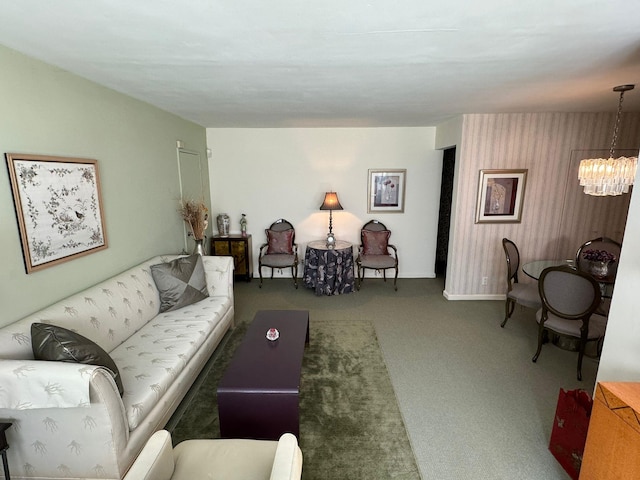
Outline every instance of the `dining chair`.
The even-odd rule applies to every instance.
[[[589,272],[590,268],[590,261],[583,254],[589,250],[605,251],[611,254],[615,257],[615,260],[609,264],[609,276],[615,278],[616,272],[621,250],[621,244],[613,239],[606,237],[599,237],[586,242],[579,247],[576,253],[575,263],[578,269]]]
[[[295,230],[292,224],[288,221],[284,219],[277,219],[265,232],[268,241],[259,247],[259,273],[260,281],[259,286],[261,289],[263,283],[262,266],[271,268],[271,278],[273,278],[274,269],[291,268],[292,275],[295,288],[298,288],[297,278],[298,260],[297,245],[295,242]]]
[[[601,297],[600,287],[596,281],[591,275],[567,266],[546,268],[542,273],[538,283],[542,307],[536,314],[536,319],[538,323],[538,347],[531,361],[536,362],[540,354],[546,335],[551,332],[557,335],[579,339],[578,354],[577,379],[582,380],[582,363],[587,343],[591,341],[599,342],[604,336],[606,328],[607,318],[600,315],[594,314],[599,306]]]
[[[386,283],[386,269],[395,269],[394,284],[394,290],[397,291],[398,266],[398,255],[396,246],[388,242],[391,233],[384,224],[377,220],[370,220],[361,228],[361,244],[358,249],[358,256],[356,260],[358,279],[357,289],[359,290],[364,278],[364,273],[365,269],[382,270],[384,280]]]
[[[507,290],[505,308],[505,317],[501,325],[503,329],[513,312],[516,304],[529,308],[538,309],[541,307],[541,301],[538,289],[535,284],[523,284],[518,282],[518,272],[520,265],[520,256],[519,251],[515,243],[507,238],[503,238],[502,241],[503,248],[505,252],[507,265]]]

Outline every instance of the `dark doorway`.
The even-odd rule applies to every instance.
[[[443,155],[443,162],[438,227],[436,253],[435,273],[437,277],[444,277],[446,273],[447,262],[451,212],[455,163],[455,158],[456,148],[452,147],[444,150]]]

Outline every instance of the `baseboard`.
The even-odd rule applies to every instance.
[[[409,279],[423,279],[421,278],[432,279],[437,278],[437,275],[433,272],[429,273],[414,273],[404,274],[398,277],[398,281],[404,278]],[[292,279],[291,273],[287,273],[283,272],[282,274],[274,274],[274,279],[278,279],[285,278]],[[367,272],[364,278],[382,279],[384,277],[381,275],[376,275],[372,273]],[[263,275],[263,279],[266,280],[270,279],[270,272],[269,275]],[[393,279],[393,273],[390,273],[387,275],[387,279]],[[259,279],[260,278],[258,274],[254,273],[253,279]],[[303,276],[299,273],[298,280],[302,280]]]
[[[444,289],[443,296],[448,300],[454,301],[463,300],[484,300],[501,301],[505,301],[507,295],[503,294],[461,294],[463,295],[450,294]]]

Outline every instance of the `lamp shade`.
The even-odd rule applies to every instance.
[[[344,210],[340,203],[336,192],[326,192],[324,200],[322,204],[319,209],[322,210]]]

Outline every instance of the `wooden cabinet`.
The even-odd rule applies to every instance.
[[[253,276],[252,245],[251,235],[244,236],[236,234],[223,237],[217,235],[212,237],[211,242],[211,255],[216,256],[232,256],[234,259],[235,270],[234,275],[236,279],[243,279],[248,282]]]
[[[597,386],[589,426],[587,438],[580,474],[580,480],[634,480],[640,478],[640,382],[600,382]]]

